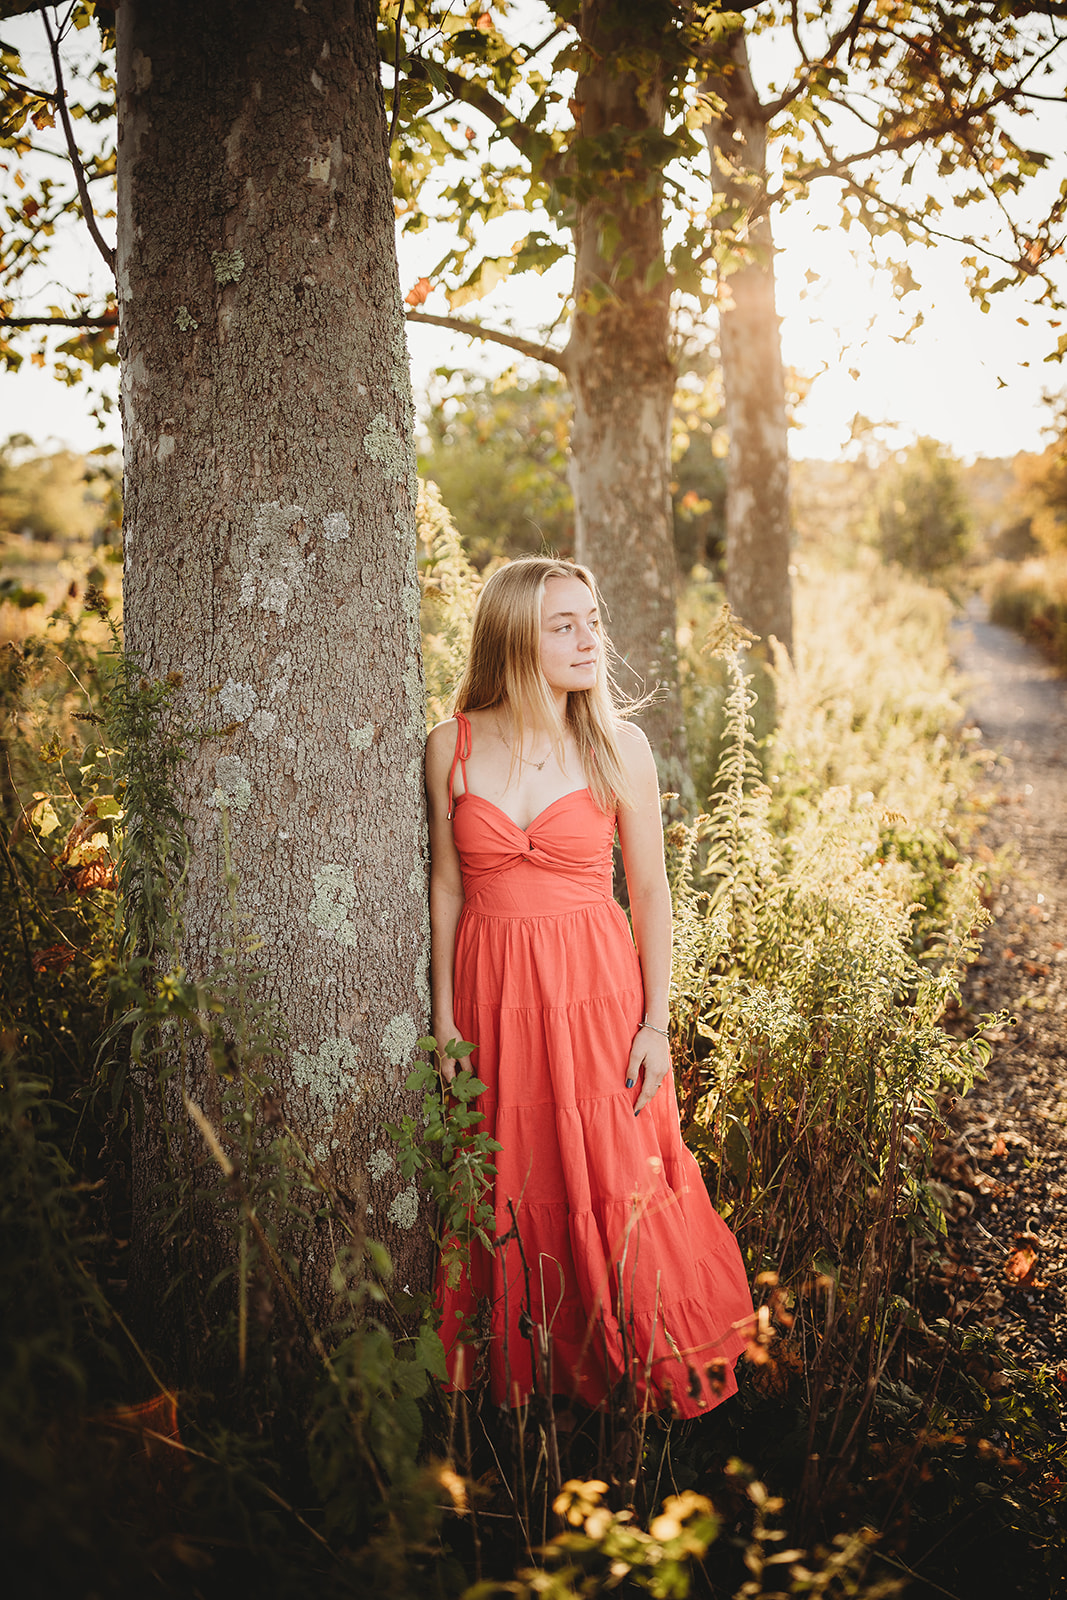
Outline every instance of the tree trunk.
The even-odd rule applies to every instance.
[[[234,941],[222,858],[222,818],[229,816],[241,933],[255,941],[250,964],[264,973],[257,993],[282,1011],[290,1034],[278,1076],[287,1112],[314,1156],[354,1200],[354,1212],[392,1250],[401,1284],[425,1272],[414,1188],[404,1185],[378,1131],[404,1104],[402,1085],[427,1013],[427,923],[421,763],[424,726],[414,534],[415,489],[410,384],[402,321],[373,0],[124,0],[119,7],[118,286],[125,462],[126,644],[150,680],[180,674],[179,709],[191,725],[220,730],[189,742],[179,787],[193,852],[184,905],[183,968],[200,979]],[[327,1242],[314,1230],[288,1242],[317,1317],[329,1310]],[[158,1228],[144,1174],[136,1197],[135,1264],[151,1290]],[[159,1129],[150,1119],[141,1152],[148,1174]]]
[[[576,506],[576,551],[598,578],[610,615],[610,633],[626,664],[620,676],[623,689],[634,695],[662,686],[660,697],[639,719],[654,745],[664,786],[687,795],[691,787],[678,682],[675,635],[677,570],[670,489],[670,426],[675,374],[670,347],[669,287],[664,262],[660,174],[641,142],[664,125],[665,100],[655,49],[655,18],[633,0],[582,0],[579,29],[585,50],[575,92],[577,128],[565,180],[571,198],[576,247],[574,324],[565,359],[574,401],[571,474]]]
[[[733,610],[767,644],[772,636],[792,651],[792,619],[788,445],[784,383],[775,300],[773,237],[765,208],[766,130],[750,73],[744,33],[732,34],[729,63],[707,86],[724,100],[728,111],[721,120],[704,125],[712,159],[712,186],[750,217],[746,241],[751,259],[724,278],[727,300],[720,313],[720,347],[729,443],[726,512],[726,591]]]

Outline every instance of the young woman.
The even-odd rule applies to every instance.
[[[672,924],[656,770],[647,740],[615,704],[595,582],[585,567],[535,557],[512,562],[491,575],[477,603],[468,663],[456,695],[456,716],[431,731],[426,754],[430,815],[433,1032],[441,1045],[456,1037],[477,1045],[470,1064],[487,1087],[479,1102],[488,1132],[500,1142],[494,1200],[498,1244],[492,1255],[477,1243],[458,1284],[438,1284],[450,1379],[455,1388],[471,1383],[478,1353],[487,1347],[493,1400],[519,1405],[534,1387],[534,1355],[553,1390],[595,1406],[625,1377],[650,1406],[696,1416],[736,1390],[733,1368],[751,1327],[752,1305],[737,1244],[712,1207],[695,1161],[682,1142],[667,1039]],[[612,847],[618,828],[634,932],[612,894]],[[451,1082],[456,1064],[442,1057],[441,1076]]]

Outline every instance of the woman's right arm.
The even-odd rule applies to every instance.
[[[464,902],[461,868],[448,813],[448,779],[455,747],[456,723],[450,720],[432,730],[427,740],[426,759],[426,785],[428,805],[430,850],[431,1003],[431,1026],[440,1047],[458,1036],[453,1013],[453,972],[456,931]],[[444,1081],[451,1082],[457,1069],[455,1060],[439,1054],[439,1070]]]

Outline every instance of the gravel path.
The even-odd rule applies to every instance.
[[[954,655],[969,685],[969,714],[987,753],[985,798],[990,805],[982,842],[996,853],[1007,851],[1008,869],[996,882],[992,907],[995,918],[967,982],[964,1015],[1006,1009],[1013,1021],[990,1035],[994,1049],[987,1078],[963,1101],[951,1118],[955,1138],[941,1147],[941,1175],[954,1194],[948,1273],[1017,1357],[1067,1367],[1067,684],[1031,646],[987,619],[981,602],[974,601],[954,631]]]

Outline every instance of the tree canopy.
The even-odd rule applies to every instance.
[[[820,179],[837,184],[843,224],[860,223],[875,241],[956,241],[967,259],[970,290],[981,302],[1002,289],[1021,285],[1050,312],[1063,306],[1054,264],[1063,244],[1067,182],[1030,200],[1031,180],[1050,166],[1050,152],[1030,147],[1024,135],[1043,102],[1061,102],[1067,7],[1055,4],[959,4],[894,0],[808,8],[762,0],[728,10],[697,0],[618,0],[610,7],[571,0],[524,8],[450,6],[407,0],[400,13],[383,3],[383,56],[394,65],[394,157],[403,230],[421,231],[432,217],[447,221],[454,236],[412,299],[420,301],[438,287],[447,301],[447,315],[417,309],[411,320],[450,320],[512,274],[542,273],[566,254],[574,207],[610,172],[626,171],[634,197],[661,190],[669,222],[664,257],[649,273],[709,309],[720,292],[715,284],[745,260],[755,216],[804,198]],[[632,54],[663,98],[662,116],[640,131],[611,124],[591,133],[572,90],[588,49],[581,36],[592,11],[609,9],[633,29]],[[767,180],[713,193],[708,185],[705,131],[724,113],[723,83],[738,73],[730,51],[742,29],[766,79],[753,113],[767,131]],[[602,301],[635,268],[615,218],[603,218],[599,243],[613,275],[591,293]],[[508,211],[529,213],[535,225],[504,252],[493,249],[493,223]],[[900,296],[916,284],[900,249],[874,250],[894,270]],[[564,346],[551,333],[529,352],[565,365]],[[716,158],[729,163],[729,140]]]

